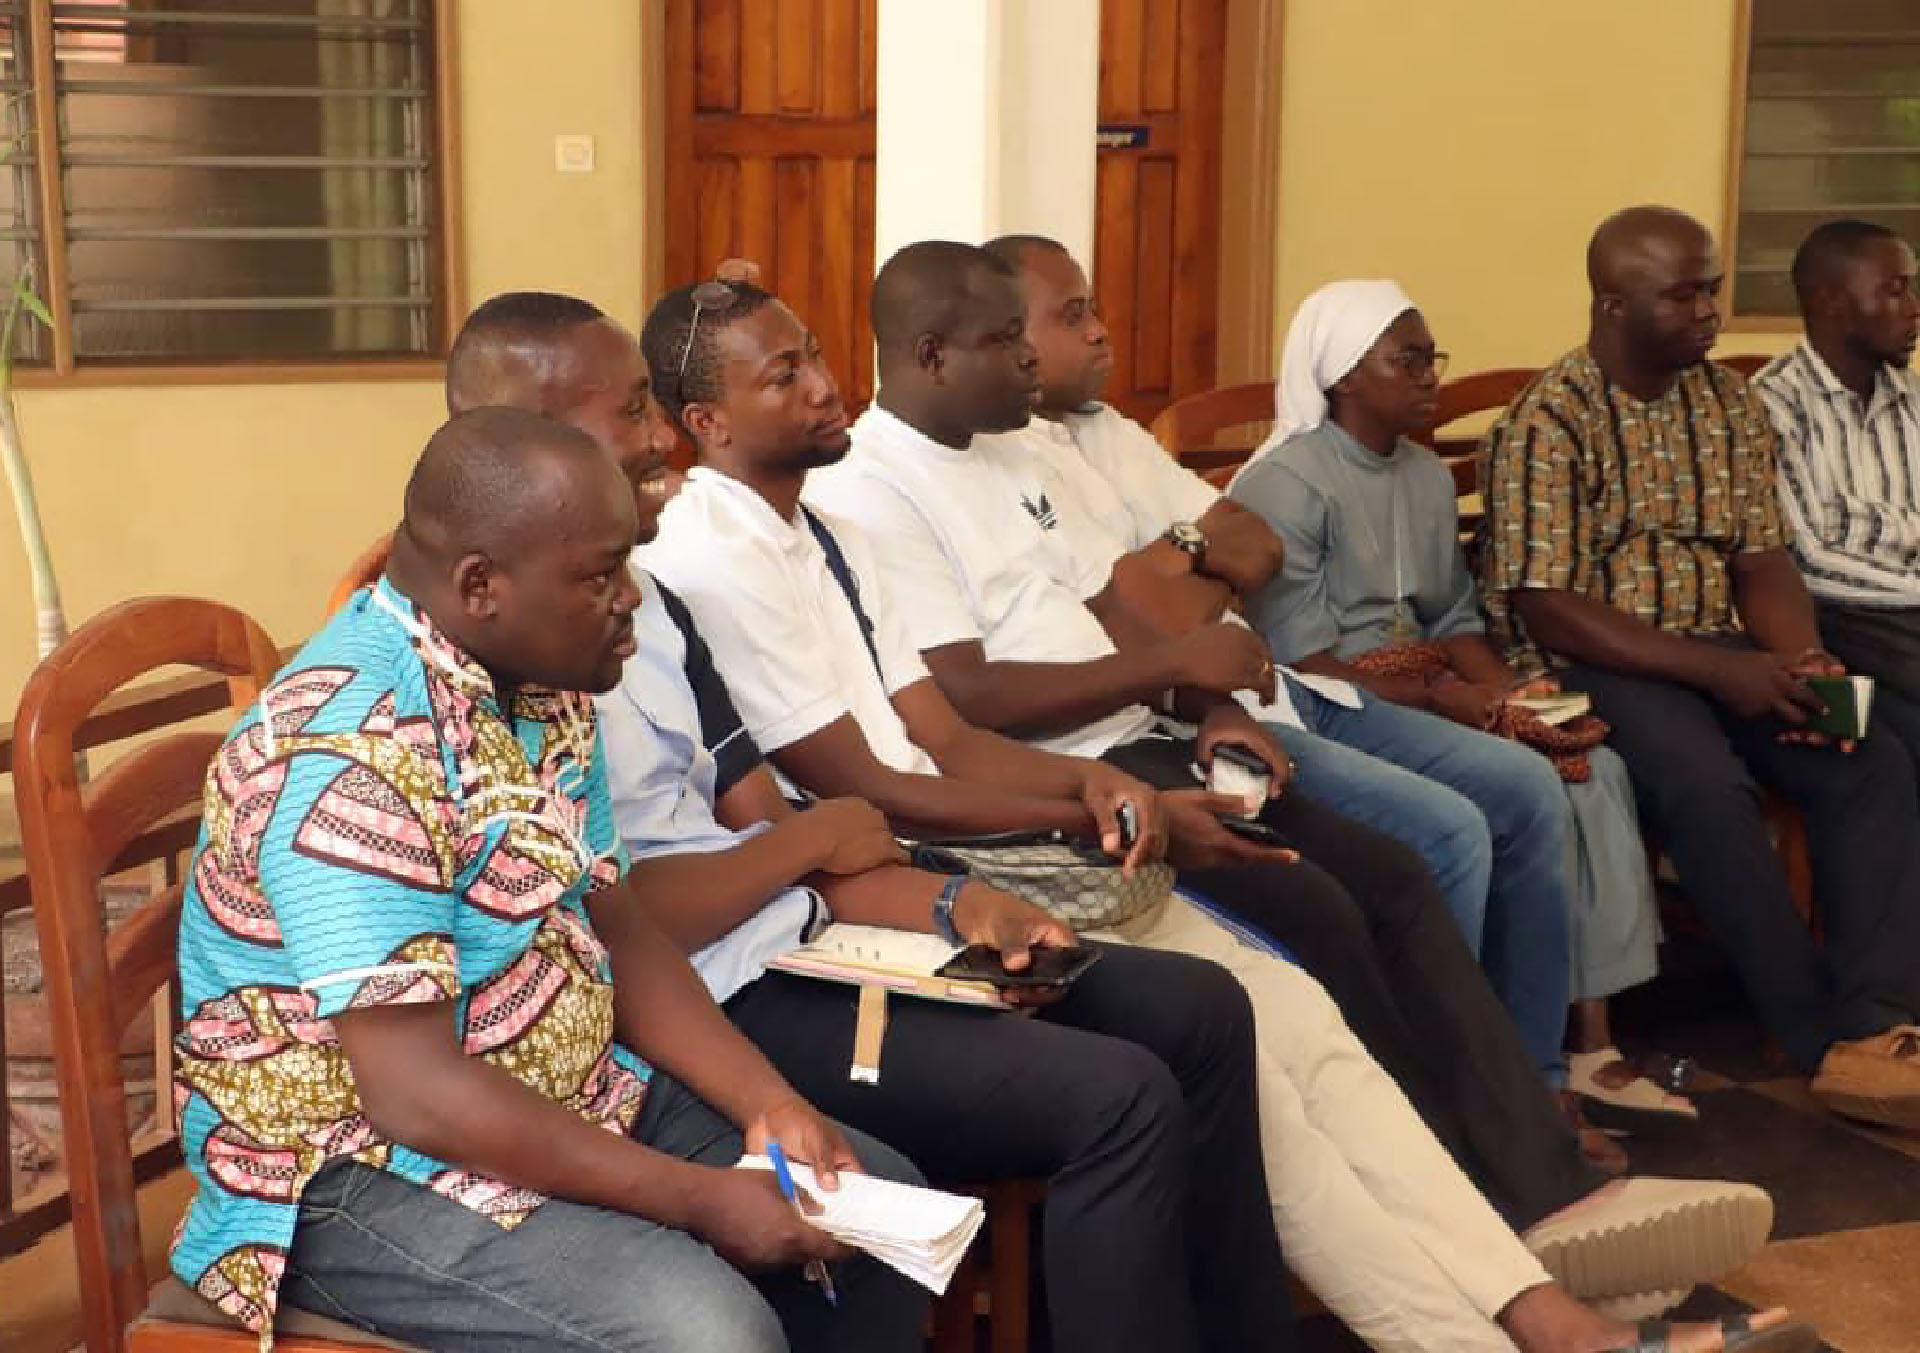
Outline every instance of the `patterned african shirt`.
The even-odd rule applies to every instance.
[[[1485,601],[1497,637],[1531,657],[1531,647],[1510,604],[1509,591],[1528,587],[1565,590],[1607,603],[1652,626],[1681,633],[1719,634],[1737,628],[1727,562],[1734,554],[1780,548],[1786,543],[1775,483],[1775,439],[1765,411],[1742,377],[1730,368],[1706,362],[1686,369],[1662,397],[1644,402],[1610,382],[1583,347],[1548,367],[1506,411],[1483,440],[1486,516],[1481,554]]]
[[[331,1016],[373,1006],[443,1001],[465,1048],[606,1129],[624,1132],[638,1113],[648,1068],[616,1042],[608,957],[586,918],[585,895],[622,875],[591,697],[522,687],[505,716],[488,675],[384,580],[360,592],[292,661],[228,737],[209,771],[202,830],[186,888],[178,944],[184,1026],[176,1041],[175,1108],[186,1158],[200,1185],[173,1244],[177,1276],[269,1342],[277,1291],[306,1182],[328,1161],[345,1156],[389,1171],[512,1228],[544,1202],[542,1196],[441,1162],[379,1136],[365,1118]]]

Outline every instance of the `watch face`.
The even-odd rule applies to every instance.
[[[1205,537],[1194,525],[1184,522],[1175,522],[1169,528],[1167,534],[1169,539],[1179,548],[1191,554],[1198,554],[1205,549]]]

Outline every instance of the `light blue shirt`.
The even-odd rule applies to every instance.
[[[1330,420],[1260,452],[1235,480],[1229,495],[1264,518],[1284,542],[1284,569],[1250,602],[1249,615],[1281,663],[1328,651],[1344,659],[1405,639],[1437,640],[1484,631],[1477,590],[1458,541],[1458,515],[1451,471],[1429,449],[1402,438],[1389,458],[1375,454]],[[1395,605],[1403,599],[1409,604],[1417,633],[1398,637],[1391,631]]]
[[[614,821],[632,861],[680,853],[725,851],[768,829],[764,822],[738,832],[717,820],[716,800],[743,776],[763,763],[684,607],[652,578],[640,572],[644,600],[634,616],[637,651],[625,666],[619,687],[597,699]],[[716,1001],[724,1002],[763,973],[767,960],[800,944],[824,913],[823,902],[811,888],[789,887],[770,897],[759,911],[691,956],[693,964]]]

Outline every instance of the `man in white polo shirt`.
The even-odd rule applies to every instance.
[[[784,774],[820,795],[861,794],[898,819],[946,832],[1051,824],[1083,835],[1094,829],[1077,787],[1087,763],[1009,741],[961,722],[906,642],[890,581],[856,529],[801,502],[809,472],[846,452],[846,421],[816,345],[792,314],[762,291],[737,286],[730,296],[681,287],[656,305],[641,339],[661,402],[697,443],[702,459],[641,558],[687,602],[749,729]],[[1247,983],[1256,1008],[1267,1179],[1285,1250],[1319,1293],[1381,1348],[1607,1347],[1612,1342],[1562,1290],[1527,1276],[1528,1259],[1361,1049],[1318,984],[1288,965],[1230,939],[1182,901],[1163,931],[1216,956]],[[1544,1255],[1582,1247],[1603,1234],[1663,1235],[1674,1248],[1628,1246],[1640,1259],[1697,1273],[1706,1254],[1690,1231],[1697,1220],[1743,1212],[1760,1201],[1737,1187],[1634,1180],[1599,1191],[1416,860],[1388,840],[1364,834],[1376,866],[1404,884],[1379,932],[1393,959],[1374,954],[1368,926],[1331,876],[1312,864],[1227,869],[1204,830],[1181,840],[1191,818],[1237,845],[1214,818],[1220,798],[1186,788],[1162,794],[1179,860],[1198,853],[1210,886],[1239,871],[1329,932],[1316,951],[1352,968],[1343,981],[1442,1121],[1476,1120],[1453,1131],[1507,1211],[1530,1227],[1559,1207],[1575,1206],[1528,1237]],[[1531,1323],[1546,1310],[1566,1319],[1551,1336]],[[1648,1286],[1681,1286],[1692,1280],[1670,1267]],[[1388,985],[1405,986],[1406,1014]]]

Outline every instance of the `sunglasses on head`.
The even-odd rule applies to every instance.
[[[698,284],[690,294],[694,307],[682,355],[679,361],[675,379],[676,389],[683,389],[685,372],[703,311],[723,309],[734,302],[737,294],[731,284],[717,279]]]

